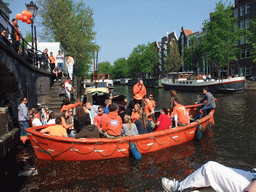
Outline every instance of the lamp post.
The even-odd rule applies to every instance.
[[[32,23],[31,24],[31,29],[32,43],[32,50],[34,54],[34,44],[33,31],[33,27],[34,19],[37,13],[38,9],[38,8],[34,2],[32,1],[31,0],[30,4],[25,4],[27,8],[27,11],[29,11],[33,13],[33,17],[31,19]]]

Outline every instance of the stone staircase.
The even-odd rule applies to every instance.
[[[66,79],[66,77],[62,77],[61,80],[62,81],[54,81],[54,82],[48,95],[43,97],[42,106],[47,106],[54,113],[56,117],[61,116],[61,111],[60,113],[61,107],[61,101],[58,94],[60,86],[61,83],[65,83]],[[77,79],[75,76],[74,81],[74,87],[75,91],[74,95],[75,101],[78,96],[77,83]]]

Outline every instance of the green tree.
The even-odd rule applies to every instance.
[[[118,78],[128,77],[129,76],[127,68],[128,66],[127,67],[127,62],[126,58],[122,57],[124,58],[118,58],[118,59],[114,61],[114,65],[112,69],[111,77],[115,79]]]
[[[128,59],[128,74],[133,75],[136,77],[140,76],[144,76],[147,72],[148,74],[152,72],[152,69],[157,62],[158,60],[158,55],[157,50],[156,50],[154,45],[150,43],[148,43],[148,45],[143,44],[138,46],[134,48]]]
[[[111,75],[112,70],[113,66],[111,65],[109,61],[104,61],[106,62],[102,62],[98,64],[98,72],[96,73],[109,73]]]
[[[30,32],[26,31],[26,34],[24,38],[25,40],[24,46],[28,48],[28,49],[31,48],[31,47],[27,45],[27,42],[32,42],[32,36]],[[31,45],[32,47],[32,44]]]
[[[41,36],[45,40],[56,41],[60,42],[65,50],[69,54],[75,59],[75,64],[77,68],[76,73],[77,76],[83,76],[88,71],[91,64],[93,56],[93,52],[98,49],[94,41],[96,33],[93,31],[94,23],[92,16],[93,14],[92,9],[88,7],[81,1],[77,3],[72,0],[39,0],[38,2],[40,5],[40,15],[42,19],[43,32]]]
[[[248,44],[250,45],[250,56],[253,57],[254,57],[253,62],[256,62],[256,18],[253,22],[253,20],[250,21],[250,25],[249,29],[246,30],[246,36],[248,40]]]
[[[215,64],[218,67],[223,67],[228,66],[228,76],[229,74],[229,61],[236,61],[236,56],[239,52],[239,48],[234,44],[241,39],[241,29],[237,25],[237,18],[233,16],[233,11],[231,1],[228,5],[224,4],[220,1],[219,3],[216,3],[215,11],[210,14],[210,19],[204,21],[204,29],[206,30],[206,34],[203,36],[202,40],[204,48],[204,53],[206,57],[210,62]]]
[[[200,44],[198,40],[197,40],[195,36],[194,36],[190,38],[189,46],[188,44],[185,48],[185,50],[183,60],[184,63],[186,68],[190,70],[194,70],[197,67],[201,67],[203,54],[202,49],[202,44]]]
[[[165,62],[164,61],[164,66],[167,71],[178,71],[181,67],[183,63],[182,59],[180,55],[177,43],[175,39],[173,38],[172,37],[170,44],[168,48],[168,50]]]

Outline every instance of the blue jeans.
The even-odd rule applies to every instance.
[[[198,119],[200,114],[200,109],[202,109],[203,113],[203,117],[207,115],[208,115],[208,111],[214,109],[212,106],[208,106],[201,105],[197,106],[197,109],[195,118]]]
[[[64,69],[64,67],[63,63],[58,63],[58,68],[62,73]]]
[[[29,122],[27,121],[19,121],[20,128],[21,130],[20,135],[23,136],[27,136],[27,134],[25,130],[26,129],[29,127]]]

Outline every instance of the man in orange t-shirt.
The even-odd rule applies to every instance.
[[[152,115],[154,115],[155,111],[154,113],[154,108],[153,108],[148,96],[146,95],[142,98],[144,98],[145,106],[144,110],[146,113],[149,121],[152,121],[153,120]]]
[[[66,129],[62,126],[61,122],[61,118],[59,117],[57,117],[56,120],[56,125],[53,125],[41,130],[40,132],[44,133],[48,133],[47,132],[51,135],[57,136],[68,137],[67,134],[67,133]]]
[[[188,113],[183,105],[181,105],[178,98],[175,98],[173,102],[174,104],[174,108],[172,114],[173,112],[174,117],[175,127],[180,126],[184,126],[188,124],[189,122],[189,117]]]
[[[103,106],[99,106],[98,109],[98,113],[94,118],[94,123],[98,128],[99,132],[102,127],[102,125],[104,121],[107,116],[108,115],[104,113],[104,108]]]
[[[140,101],[143,100],[144,95],[146,95],[146,88],[143,83],[143,80],[141,79],[140,78],[139,82],[134,85],[133,88],[134,97],[135,99]]]

